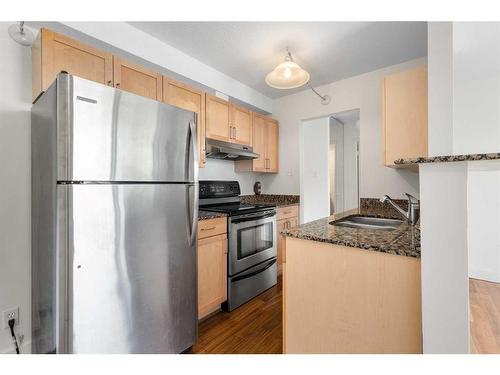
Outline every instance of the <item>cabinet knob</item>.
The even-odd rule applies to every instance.
[[[121,87],[120,86],[120,83],[116,83],[115,86],[117,88]]]
[[[112,82],[110,79],[107,83],[108,86],[112,86]]]

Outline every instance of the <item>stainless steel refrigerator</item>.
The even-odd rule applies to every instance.
[[[197,334],[197,295],[196,256],[198,207],[196,117],[194,113],[103,85],[62,73],[53,84],[33,105],[31,130],[32,146],[32,347],[34,353],[177,353],[187,350],[195,342]]]

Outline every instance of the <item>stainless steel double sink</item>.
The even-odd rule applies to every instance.
[[[397,229],[403,222],[402,220],[394,219],[383,218],[364,216],[357,215],[353,215],[334,221],[330,222],[330,224],[335,226],[352,228],[363,229],[377,230],[390,231]]]

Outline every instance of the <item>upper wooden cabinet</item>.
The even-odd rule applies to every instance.
[[[139,65],[130,62],[121,58],[114,56],[113,59],[113,70],[114,86],[119,89],[156,100],[162,101],[162,77],[159,73],[146,69]]]
[[[212,139],[231,142],[230,127],[229,128],[230,114],[229,102],[226,101],[209,94],[206,94],[206,137]]]
[[[32,48],[32,97],[33,101],[52,84],[58,74],[62,71],[90,80],[108,85],[113,85],[113,58],[112,54],[99,50],[47,29],[42,28]]]
[[[401,158],[410,158],[428,155],[428,96],[427,65],[414,69],[387,76],[383,79],[382,92],[382,155],[384,166],[394,166],[394,160]]]
[[[239,172],[249,172],[278,173],[279,169],[279,158],[278,154],[279,148],[279,129],[278,122],[272,118],[255,113],[252,114],[252,133],[253,151],[259,155],[259,158],[251,160],[243,160],[235,162],[235,170]]]
[[[176,81],[166,77],[163,77],[163,100],[164,102],[178,107],[184,109],[195,112],[197,115],[197,127],[199,151],[199,166],[204,167],[206,163],[205,150],[205,93],[202,91],[185,84]]]
[[[252,146],[252,114],[250,110],[230,104],[230,137],[232,142],[245,145]]]
[[[206,94],[206,137],[212,139],[218,140],[250,146],[252,145],[252,111],[232,104],[222,99],[216,97],[212,95]]]

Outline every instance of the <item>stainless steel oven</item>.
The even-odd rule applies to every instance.
[[[223,307],[230,311],[268,289],[277,283],[277,266],[276,262],[277,250],[276,213],[274,205],[241,203],[239,182],[235,181],[200,181],[200,209],[206,211],[221,212],[228,215],[228,277],[227,292],[228,298]]]
[[[229,229],[228,253],[229,255],[229,275],[232,276],[271,258],[276,257],[277,253],[276,244],[277,240],[276,229],[276,213],[274,209],[266,211],[235,216],[230,218]]]

